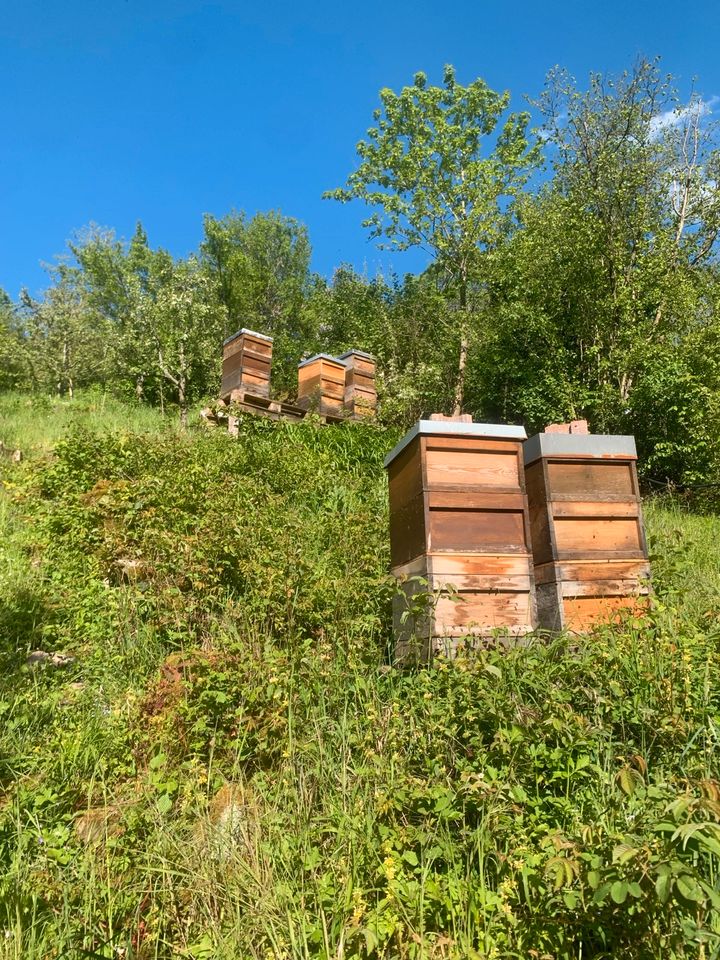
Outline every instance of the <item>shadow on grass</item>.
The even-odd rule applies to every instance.
[[[10,596],[0,597],[0,687],[6,685],[13,675],[18,673],[26,663],[29,652],[42,647],[44,635],[49,624],[56,620],[57,610],[51,610],[40,593],[36,585],[17,587]]]

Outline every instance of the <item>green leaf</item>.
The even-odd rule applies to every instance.
[[[655,889],[658,897],[661,903],[666,903],[669,899],[673,887],[674,879],[670,873],[665,873],[658,876],[655,883]]]
[[[618,880],[613,883],[610,890],[610,894],[612,899],[616,904],[620,905],[624,903],[628,895],[629,889],[628,882]]]
[[[173,805],[173,801],[170,795],[164,792],[157,801],[156,805],[158,810],[161,814],[165,814],[169,812]]]
[[[612,883],[605,883],[596,890],[593,896],[593,902],[597,904],[602,904],[606,899],[612,888]]]
[[[368,927],[364,927],[361,932],[364,936],[367,954],[370,955],[375,951],[378,945],[378,937],[375,931]]]
[[[682,874],[677,878],[676,885],[678,893],[686,900],[693,902],[701,902],[704,898],[702,889],[696,879],[688,874]]]

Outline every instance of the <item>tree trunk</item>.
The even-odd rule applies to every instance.
[[[460,416],[463,411],[465,380],[465,376],[468,352],[468,345],[467,326],[463,322],[463,327],[461,332],[460,345],[454,400],[453,416]]]
[[[135,388],[136,398],[138,402],[142,401],[144,394],[144,383],[145,375],[143,374],[137,375]]]
[[[183,339],[180,345],[179,358],[179,362],[180,369],[177,380],[178,395],[180,411],[180,421],[183,429],[187,428],[188,420],[187,395],[187,380],[185,350],[185,344]]]
[[[461,327],[460,332],[460,346],[455,386],[453,416],[456,417],[462,415],[464,400],[465,380],[469,343],[469,329],[467,307],[467,277],[464,271],[461,279],[459,300],[460,304]]]
[[[187,428],[188,422],[188,408],[186,396],[186,381],[185,377],[181,375],[178,382],[178,393],[180,413],[180,422],[183,429]]]

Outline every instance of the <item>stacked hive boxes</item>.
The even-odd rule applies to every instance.
[[[377,407],[377,395],[375,382],[376,370],[376,361],[371,355],[359,350],[351,350],[340,355],[339,360],[344,361],[346,365],[345,382],[345,409],[348,415],[354,419],[358,419],[374,415]]]
[[[632,436],[578,435],[556,432],[535,435],[525,445],[526,485],[530,509],[539,626],[551,630],[568,629],[583,632],[623,610],[640,611],[645,607],[648,590],[649,569],[636,470],[636,447]]]
[[[248,393],[262,397],[269,397],[273,342],[271,337],[244,328],[223,343],[223,353],[221,398],[225,400],[231,399],[233,395]]]
[[[297,406],[307,410],[312,410],[322,415],[342,417],[344,412],[346,372],[345,361],[326,354],[318,354],[299,364],[298,370],[298,393]]]
[[[533,573],[527,503],[524,486],[522,443],[526,435],[523,428],[473,423],[420,420],[384,461],[389,474],[391,558],[393,574],[401,580],[402,593],[396,597],[394,613],[397,657],[428,659],[437,649],[451,651],[460,637],[488,638],[497,630],[520,636],[534,629]]]

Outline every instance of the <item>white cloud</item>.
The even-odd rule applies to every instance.
[[[663,112],[653,117],[650,121],[650,130],[651,136],[658,136],[664,131],[682,125],[688,117],[695,116],[699,119],[708,116],[713,112],[713,108],[720,102],[720,97],[714,96],[707,100],[700,97],[694,99],[688,105]]]

